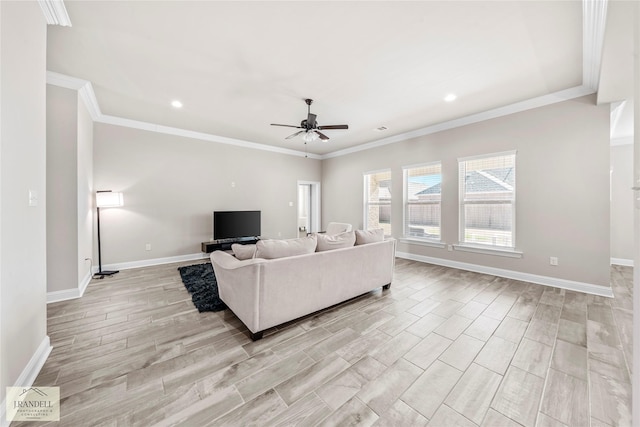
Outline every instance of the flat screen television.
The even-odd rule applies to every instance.
[[[217,240],[234,238],[253,237],[258,237],[261,233],[261,211],[214,211],[213,216],[213,221],[214,239]]]

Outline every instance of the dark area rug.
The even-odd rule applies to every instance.
[[[223,301],[219,297],[217,283],[211,263],[203,263],[178,268],[183,282],[187,290],[192,296],[192,301],[199,312],[212,311],[220,311],[227,308]]]

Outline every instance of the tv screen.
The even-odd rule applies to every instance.
[[[261,211],[215,211],[213,214],[213,220],[214,240],[234,238],[251,237],[258,237],[261,233]]]

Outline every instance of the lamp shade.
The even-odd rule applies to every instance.
[[[112,207],[116,207],[123,206],[123,193],[119,192],[105,191],[98,191],[96,194],[96,206],[100,208]]]

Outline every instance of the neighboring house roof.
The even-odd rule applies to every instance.
[[[513,191],[514,181],[513,167],[505,168],[490,169],[479,171],[471,171],[466,174],[466,183],[468,192],[509,192]],[[415,194],[417,196],[422,196],[436,194],[442,194],[441,183],[438,183]]]
[[[515,180],[513,167],[508,168],[490,169],[479,171],[472,171],[467,173],[465,179],[467,192],[509,192],[513,191]]]
[[[441,194],[441,183],[438,183],[421,191],[415,194],[418,196],[423,195],[437,194]]]

